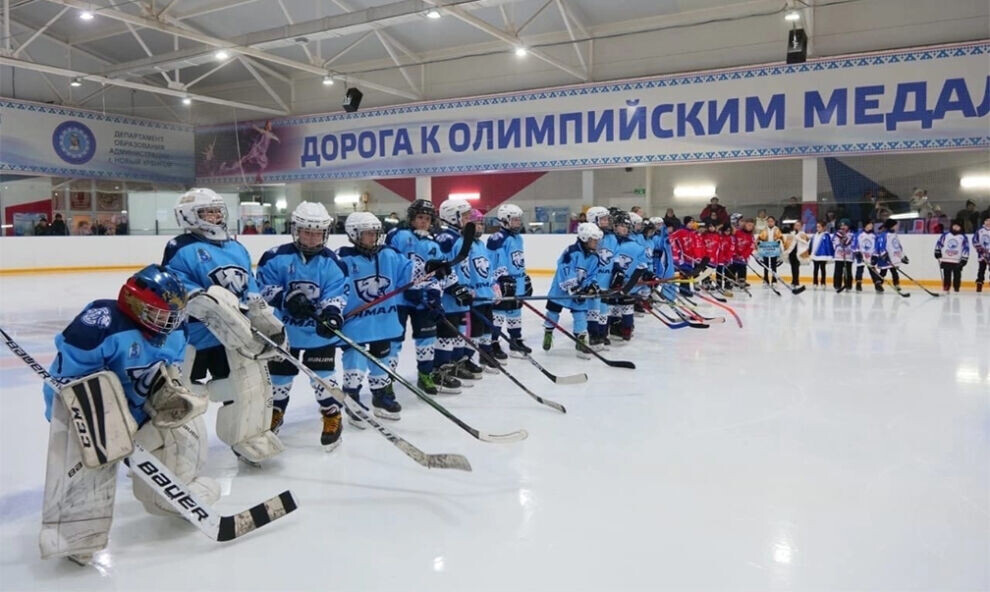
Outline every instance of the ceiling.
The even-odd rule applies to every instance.
[[[813,56],[988,38],[990,34],[990,4],[984,0],[684,0],[94,0],[10,0],[10,36],[0,33],[0,95],[163,119],[202,123],[337,110],[345,86],[357,86],[366,94],[362,107],[782,60],[789,27],[783,16],[796,8],[812,41]],[[95,14],[91,21],[79,18],[85,10]],[[519,46],[528,49],[525,57],[514,54]],[[332,87],[323,84],[324,75],[336,81]],[[440,18],[429,18],[428,11],[437,10]],[[229,52],[226,58],[216,57],[219,49]],[[68,85],[76,77],[80,86]]]

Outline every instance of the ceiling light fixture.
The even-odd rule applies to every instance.
[[[214,57],[218,60],[227,60],[230,56],[229,52],[223,49],[215,51]]]
[[[83,10],[79,12],[79,18],[84,21],[90,21],[94,19],[94,13],[90,10]]]
[[[328,74],[323,77],[322,84],[325,86],[331,86],[335,83],[332,76]]]
[[[673,192],[675,198],[710,198],[716,194],[716,186],[712,184],[700,184],[698,185],[676,185]]]
[[[515,50],[515,55],[518,57],[524,57],[526,56],[528,52],[526,48],[522,46],[518,46]]]
[[[437,19],[441,18],[441,13],[436,9],[430,9],[426,14],[427,17],[431,19]]]
[[[787,21],[792,22],[800,20],[800,13],[796,10],[791,10],[785,14],[784,19]]]
[[[186,96],[182,98],[182,104],[185,106],[189,106],[192,104],[192,100],[190,97]]]
[[[471,201],[480,199],[480,193],[476,192],[460,192],[458,193],[451,193],[448,195],[448,199],[459,199]]]
[[[990,189],[990,175],[969,175],[961,178],[960,183],[960,188],[967,190]]]
[[[82,84],[81,80],[78,78],[73,78],[69,83],[71,87],[80,87]]]

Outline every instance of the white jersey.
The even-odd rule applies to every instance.
[[[964,259],[968,259],[969,253],[969,242],[966,235],[962,233],[958,234],[954,234],[947,232],[942,235],[938,240],[935,247],[936,253],[941,253],[941,261],[944,263],[958,263]]]
[[[990,262],[990,228],[981,225],[974,234],[972,240],[973,246],[977,252],[981,261]]]

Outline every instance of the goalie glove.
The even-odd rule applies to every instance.
[[[204,413],[207,409],[208,401],[207,397],[194,394],[186,387],[178,367],[162,362],[158,366],[152,379],[149,395],[142,407],[149,416],[155,427],[166,429],[176,428],[185,424]]]
[[[282,322],[274,316],[272,310],[262,298],[257,294],[252,294],[248,296],[247,311],[246,315],[250,321],[251,327],[257,330],[268,337],[273,341],[280,345],[285,345],[286,337],[284,326]]]

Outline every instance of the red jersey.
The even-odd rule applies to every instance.
[[[701,238],[697,232],[686,227],[683,227],[670,234],[670,241],[676,265],[693,264],[698,262],[705,257],[705,246]]]
[[[753,234],[738,228],[732,237],[734,241],[734,260],[738,262],[743,262],[747,261],[754,251],[755,241]]]
[[[732,263],[735,251],[735,237],[732,235],[726,235],[718,233],[718,248],[714,256],[710,256],[712,262],[716,265],[724,266]]]
[[[714,263],[718,253],[720,244],[720,238],[718,232],[706,232],[700,236],[705,248],[705,254],[709,259],[710,261]]]

